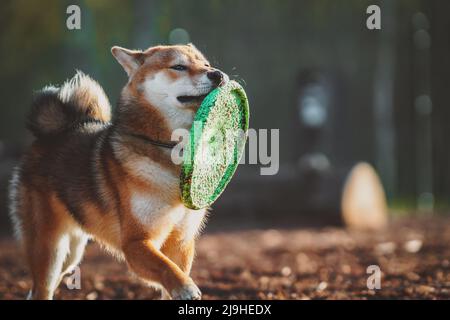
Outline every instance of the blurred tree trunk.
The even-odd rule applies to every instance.
[[[434,146],[433,153],[433,185],[437,199],[446,201],[447,206],[450,202],[450,162],[449,133],[450,114],[449,101],[450,61],[450,43],[449,39],[450,21],[448,17],[450,10],[450,1],[437,1],[423,1],[424,5],[428,3],[429,11],[429,15],[431,19],[430,32],[432,40],[431,51],[431,94],[433,102],[433,111],[432,115],[433,127],[433,142]]]
[[[376,166],[386,190],[389,199],[391,198],[396,190],[397,176],[396,171],[395,132],[393,114],[393,95],[395,72],[395,60],[396,8],[396,2],[392,1],[381,1],[381,22],[382,26],[380,32],[379,44],[377,56],[376,69],[374,79],[374,110],[375,132]]]
[[[133,32],[134,36],[132,40],[134,46],[139,49],[145,49],[149,47],[154,45],[159,44],[160,40],[158,33],[157,22],[158,16],[160,12],[160,3],[156,3],[156,1],[144,0],[135,0],[133,4],[134,18]]]
[[[414,84],[414,104],[416,128],[417,133],[416,138],[416,143],[417,201],[417,206],[420,211],[432,212],[434,206],[433,183],[432,148],[433,148],[432,135],[432,114],[433,104],[430,92],[430,77],[430,48],[432,40],[429,31],[429,20],[426,14],[420,10],[415,13],[412,17],[414,48],[413,52],[414,64],[413,68]]]

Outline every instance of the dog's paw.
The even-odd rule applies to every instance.
[[[201,292],[199,288],[193,283],[191,283],[183,286],[172,291],[172,299],[177,300],[201,300]]]

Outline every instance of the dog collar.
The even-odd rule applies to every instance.
[[[142,140],[146,142],[147,143],[160,147],[162,147],[170,149],[174,148],[177,144],[176,142],[164,142],[156,140],[154,140],[144,135],[132,133],[127,133],[130,135],[134,137]]]

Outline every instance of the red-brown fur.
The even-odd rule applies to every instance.
[[[189,79],[199,77],[213,69],[199,51],[192,46],[162,46],[151,48],[144,52],[113,48],[113,53],[129,75],[129,80],[122,93],[119,105],[112,121],[109,116],[109,104],[93,81],[80,74],[66,89],[73,94],[69,100],[56,96],[53,89],[40,96],[34,106],[29,119],[29,127],[37,137],[21,162],[14,175],[11,191],[11,215],[24,250],[33,281],[32,299],[51,299],[56,288],[63,275],[80,261],[87,237],[92,237],[126,260],[132,271],[145,281],[162,285],[173,298],[196,299],[200,297],[200,293],[189,275],[194,255],[195,234],[201,226],[205,211],[195,212],[182,207],[177,183],[180,168],[171,161],[169,150],[150,144],[136,135],[144,136],[159,141],[170,141],[172,125],[164,110],[148,100],[143,83],[159,72],[165,74],[169,83],[183,76]],[[147,196],[159,203],[163,203],[165,207],[159,207],[148,202],[153,211],[147,213],[151,223],[146,223],[136,194]],[[187,73],[181,73],[169,68],[177,57],[183,57],[189,66]],[[180,111],[180,117],[192,117],[198,105],[190,104]],[[147,174],[156,174],[159,170],[168,178],[148,179]],[[142,165],[143,175],[135,169]],[[75,109],[67,111],[68,106]]]

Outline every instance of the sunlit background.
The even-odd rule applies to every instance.
[[[65,8],[74,1],[16,1],[0,1],[0,185],[1,189],[0,216],[1,229],[8,230],[6,203],[6,187],[12,167],[31,138],[24,128],[24,117],[29,107],[33,91],[49,84],[57,84],[72,76],[77,68],[89,74],[103,86],[114,106],[127,76],[109,53],[113,45],[143,49],[155,45],[193,42],[215,65],[243,84],[249,97],[251,109],[251,127],[258,129],[280,129],[279,174],[266,176],[260,174],[261,164],[246,164],[241,166],[229,187],[215,205],[211,222],[213,228],[242,227],[248,224],[264,226],[273,223],[338,221],[343,187],[352,167],[361,160],[370,163],[378,172],[385,190],[392,215],[444,214],[449,212],[450,176],[450,150],[448,140],[450,133],[449,83],[450,71],[450,2],[421,0],[373,1],[360,0],[286,1],[265,0],[243,1],[196,0],[136,1],[78,1],[82,14],[81,30],[67,30]],[[375,3],[382,7],[382,30],[366,29],[366,7]]]

